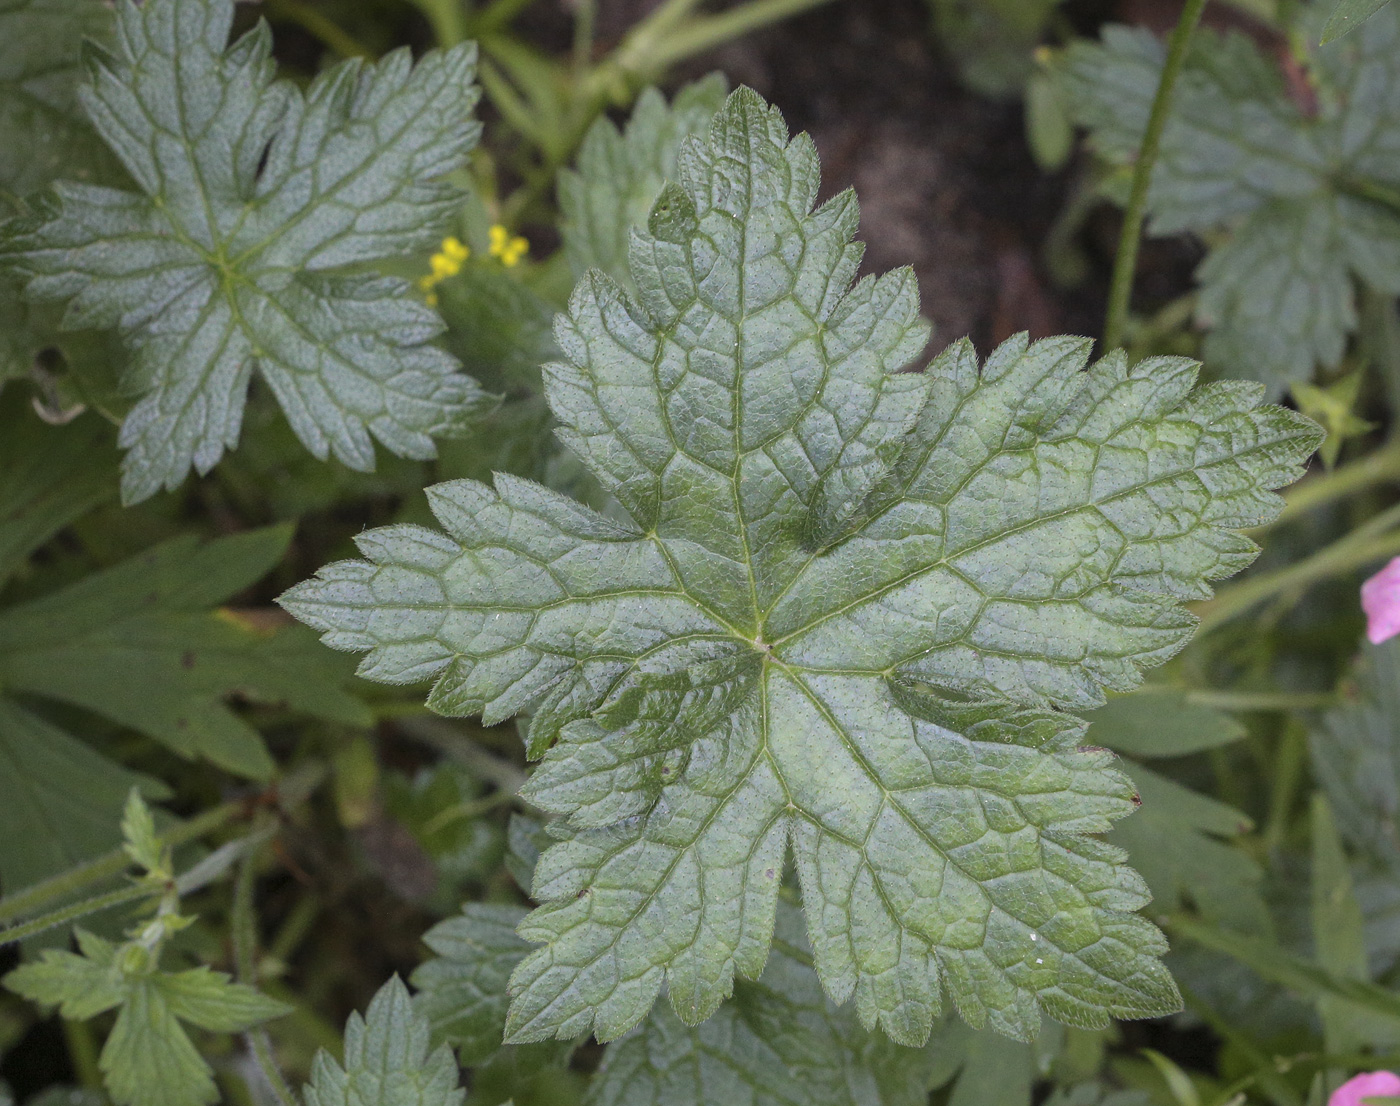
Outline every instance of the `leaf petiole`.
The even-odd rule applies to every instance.
[[[1174,89],[1186,59],[1191,37],[1204,11],[1206,0],[1187,0],[1169,42],[1167,55],[1135,165],[1129,203],[1126,210],[1113,272],[1104,337],[1104,349],[1110,351],[1122,345],[1129,309],[1152,172],[1169,115]]]
[[[120,875],[130,867],[131,859],[121,846],[109,852],[50,879],[18,891],[0,900],[0,925],[5,925],[96,884]],[[240,802],[227,802],[174,827],[158,838],[162,845],[173,849],[198,839],[219,828],[236,817],[242,808]]]
[[[69,924],[97,912],[138,900],[156,897],[160,893],[149,885],[139,884],[122,888],[68,905],[46,914],[0,931],[0,947],[25,940],[61,926]]]

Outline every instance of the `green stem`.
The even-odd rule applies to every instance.
[[[91,886],[122,874],[131,866],[131,858],[119,847],[110,852],[45,881],[20,890],[0,900],[0,926],[82,891]],[[174,849],[202,837],[232,820],[242,809],[242,803],[227,802],[174,827],[160,837],[161,844]]]
[[[488,57],[481,57],[478,66],[478,77],[488,98],[507,123],[542,150],[549,147],[549,137],[541,127],[527,104],[516,92],[508,80]],[[489,42],[484,47],[489,51]]]
[[[1305,728],[1293,719],[1284,728],[1273,764],[1269,811],[1263,838],[1265,849],[1271,853],[1283,846],[1292,821],[1291,816],[1302,780],[1307,757],[1307,736]]]
[[[597,9],[597,0],[578,0],[575,18],[573,49],[573,66],[575,74],[583,74],[591,61],[594,45]]]
[[[441,811],[424,825],[421,832],[426,837],[456,822],[475,818],[513,802],[517,799],[515,794],[504,790],[499,790],[484,798],[456,804]]]
[[[472,20],[470,27],[472,34],[476,37],[499,31],[509,24],[515,17],[531,5],[535,0],[497,0]]]
[[[412,0],[428,20],[438,45],[445,49],[453,47],[467,40],[470,36],[467,18],[460,0]]]
[[[1306,478],[1285,495],[1286,507],[1269,526],[1275,526],[1321,506],[1349,496],[1376,484],[1400,480],[1400,435],[1363,458],[1327,472]]]
[[[264,9],[271,20],[288,22],[300,27],[342,58],[360,57],[373,58],[373,52],[316,9],[300,0],[264,0]]]
[[[772,24],[831,2],[831,0],[754,0],[749,4],[714,15],[695,19],[651,42],[643,64],[637,66],[638,72],[647,73],[662,69],[676,62],[706,51]]]
[[[1121,347],[1129,310],[1151,177],[1169,115],[1174,89],[1185,62],[1191,37],[1204,11],[1206,0],[1187,0],[1169,42],[1167,55],[1135,166],[1129,202],[1126,210],[1113,272],[1104,337],[1104,349],[1111,350]]]
[[[1328,692],[1309,693],[1259,692],[1242,692],[1219,690],[1201,690],[1188,692],[1186,698],[1190,704],[1228,711],[1285,711],[1323,709],[1336,705],[1338,699],[1335,694]]]
[[[29,921],[0,930],[0,947],[24,940],[57,927],[66,925],[96,912],[127,903],[152,897],[156,894],[150,885],[135,885],[122,888],[69,905]]]
[[[1215,598],[1195,607],[1200,620],[1198,633],[1203,634],[1225,623],[1264,601],[1287,591],[1301,590],[1319,581],[1353,571],[1372,562],[1400,554],[1400,531],[1387,529],[1400,520],[1400,508],[1391,508],[1342,539],[1304,560],[1258,576],[1220,592]]]
[[[234,950],[235,969],[239,982],[256,988],[258,982],[256,957],[257,933],[254,891],[256,865],[260,849],[254,849],[241,861],[235,883],[231,921],[231,933]],[[245,1038],[268,1087],[281,1106],[297,1106],[297,1099],[284,1078],[276,1061],[267,1033],[259,1027],[248,1031]]]
[[[410,737],[436,748],[445,755],[461,764],[478,777],[495,784],[499,788],[513,797],[517,794],[528,778],[525,772],[512,763],[494,755],[483,748],[451,723],[439,717],[426,718],[405,718],[396,720],[396,727]]]

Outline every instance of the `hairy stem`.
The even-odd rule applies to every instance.
[[[0,901],[0,925],[4,925],[121,874],[131,866],[131,857],[119,846],[110,852],[45,881],[20,890]],[[229,802],[205,812],[175,827],[160,837],[162,845],[176,848],[202,837],[232,820],[240,811],[241,803]]]
[[[0,930],[0,947],[27,939],[52,929],[69,924],[82,918],[105,909],[142,899],[152,898],[156,893],[149,884],[125,887],[66,906],[28,921]]]
[[[256,962],[257,932],[254,893],[255,870],[260,849],[253,849],[240,863],[235,883],[231,921],[231,933],[238,982],[257,987],[257,966]],[[268,1035],[259,1027],[244,1033],[245,1040],[259,1067],[267,1086],[281,1106],[297,1106],[297,1100],[276,1062]]]
[[[1128,315],[1151,177],[1169,114],[1175,86],[1185,62],[1191,37],[1204,11],[1206,0],[1187,0],[1169,42],[1167,55],[1135,166],[1129,202],[1126,210],[1113,272],[1104,337],[1105,350],[1121,347]]]

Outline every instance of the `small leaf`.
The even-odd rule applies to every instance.
[[[115,1008],[126,1001],[130,987],[115,961],[115,947],[98,936],[79,931],[82,955],[63,950],[44,949],[38,960],[21,965],[0,980],[7,989],[29,1000],[48,1007],[58,1007],[63,1017],[75,1020],[85,1020]]]
[[[134,980],[98,1061],[109,1093],[118,1106],[208,1106],[221,1098],[212,1078],[212,1069],[197,1051],[153,980]]]
[[[1322,31],[1321,41],[1324,45],[1347,34],[1356,27],[1367,20],[1387,4],[1390,0],[1339,0]]]
[[[156,832],[154,820],[138,789],[134,787],[130,790],[125,806],[121,827],[124,840],[123,849],[133,861],[151,874],[159,874],[164,878],[169,878],[171,874],[167,869],[168,858]]]
[[[380,989],[363,1018],[357,1013],[351,1014],[346,1026],[343,1066],[321,1050],[312,1065],[311,1082],[303,1089],[307,1106],[461,1106],[465,1093],[459,1089],[457,1065],[446,1045],[429,1053],[430,1029],[426,1018],[414,1011],[407,989],[396,976]]]
[[[1142,759],[1182,756],[1235,742],[1246,735],[1246,728],[1225,712],[1190,703],[1186,692],[1151,688],[1110,699],[1106,705],[1090,713],[1089,741]]]
[[[201,967],[176,973],[159,973],[151,978],[151,985],[158,989],[172,1014],[181,1020],[211,1031],[228,1033],[241,1032],[266,1021],[282,1017],[292,1012],[292,1007],[263,995],[253,987],[232,982],[227,974]]]
[[[469,903],[464,906],[462,916],[449,919],[430,929],[423,939],[438,957],[421,964],[410,980],[419,993],[414,1001],[417,1012],[428,1020],[434,1038],[453,1044],[465,1066],[482,1065],[502,1047],[508,1002],[507,985],[510,974],[532,947],[514,931],[527,911],[514,907]]]

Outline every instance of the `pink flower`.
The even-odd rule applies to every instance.
[[[1329,1098],[1327,1106],[1362,1106],[1367,1098],[1400,1095],[1400,1077],[1388,1070],[1358,1074],[1338,1088]],[[1397,562],[1392,562],[1382,574],[1391,573],[1392,581],[1388,586],[1393,589],[1397,586],[1395,582]],[[1392,612],[1391,619],[1396,617]]]
[[[1400,633],[1400,557],[1396,557],[1384,568],[1365,582],[1361,589],[1361,605],[1367,617],[1367,635],[1372,644],[1379,644]]]

